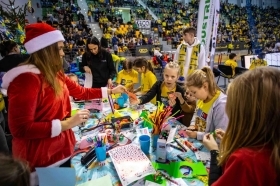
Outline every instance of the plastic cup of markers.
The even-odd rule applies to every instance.
[[[96,147],[95,149],[97,161],[101,162],[105,160],[106,160],[106,146],[101,146],[103,147]]]

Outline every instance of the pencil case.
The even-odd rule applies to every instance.
[[[81,159],[81,163],[82,165],[86,165],[89,161],[96,157],[95,148],[91,148],[90,151],[87,152]]]

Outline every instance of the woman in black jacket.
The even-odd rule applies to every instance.
[[[87,39],[86,47],[86,51],[83,55],[82,58],[82,62],[79,67],[81,72],[84,72],[92,74],[92,88],[97,88],[106,87],[107,85],[111,87],[113,78],[116,76],[116,72],[113,60],[111,54],[105,50],[106,49],[101,48],[99,40],[95,37],[92,37]]]
[[[180,66],[176,63],[171,62],[166,65],[163,75],[164,77],[164,81],[157,81],[147,93],[136,100],[132,99],[130,99],[130,103],[133,104],[144,104],[151,101],[156,95],[156,101],[163,103],[166,106],[172,106],[173,108],[172,113],[176,113],[178,110],[182,110],[180,105],[184,105],[184,101],[181,103],[179,99],[176,96],[175,92],[180,92],[182,96],[183,95],[184,95],[185,90],[176,83],[178,79],[179,75],[179,72]],[[178,112],[175,116],[175,117],[181,114],[181,112]],[[178,120],[181,121],[183,120]]]

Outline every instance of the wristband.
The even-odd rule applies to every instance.
[[[219,154],[219,151],[217,150],[212,150],[211,149],[210,154],[215,156]]]

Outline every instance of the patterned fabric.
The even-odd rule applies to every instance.
[[[185,76],[194,73],[192,72],[198,68],[198,55],[200,51],[200,44],[197,45],[192,47],[192,51],[191,56],[189,67],[188,73],[185,75],[184,76],[184,71],[186,60],[188,56],[187,55],[187,45],[181,44],[179,55],[179,59],[178,60],[180,67],[180,74],[178,75],[185,77]]]

